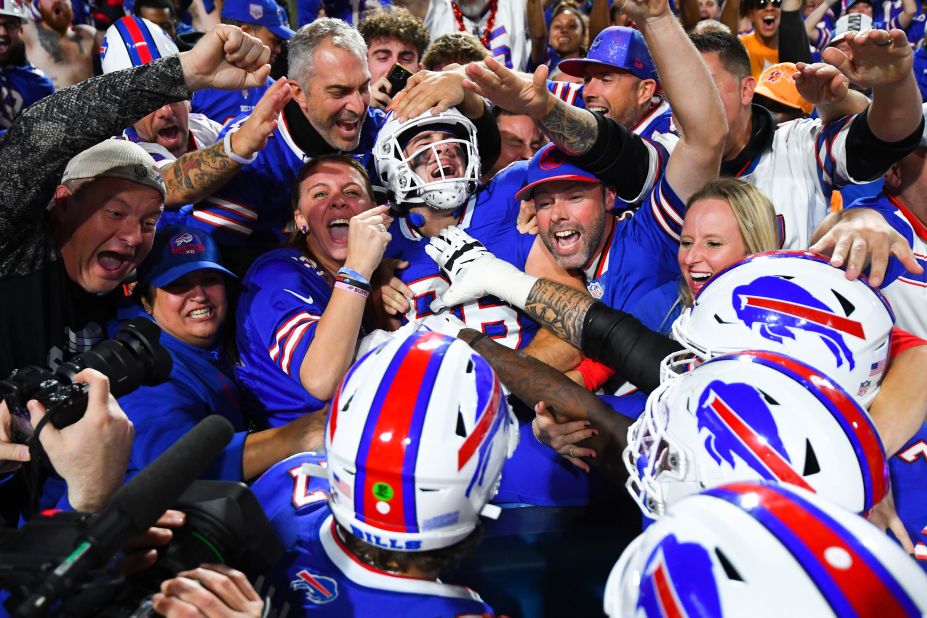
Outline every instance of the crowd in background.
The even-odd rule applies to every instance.
[[[63,428],[41,402],[0,406],[0,512],[8,532],[53,510],[96,512],[201,421],[214,413],[230,421],[234,436],[198,478],[248,483],[282,544],[282,557],[256,579],[226,565],[204,565],[165,580],[152,604],[163,615],[489,615],[557,613],[491,590],[481,599],[454,570],[453,585],[438,578],[466,556],[486,568],[481,518],[633,506],[634,516],[616,522],[638,538],[606,550],[611,576],[589,571],[608,615],[742,615],[759,607],[817,615],[923,615],[927,610],[927,424],[927,392],[919,381],[927,363],[927,52],[920,0],[368,0],[0,0],[0,379],[32,366],[54,369],[112,337],[133,317],[156,322],[173,369],[128,393],[92,368],[71,377],[87,386],[86,414]],[[161,547],[184,525],[184,514],[168,510],[146,539]],[[501,590],[522,579],[515,560],[498,572]],[[158,555],[148,546],[135,557],[148,566]],[[781,587],[760,582],[772,568]]]

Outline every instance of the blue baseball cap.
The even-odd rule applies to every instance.
[[[218,248],[213,240],[201,231],[190,227],[170,225],[158,229],[150,253],[138,269],[138,279],[139,283],[161,288],[192,272],[200,270],[216,270],[234,279],[238,279],[235,275],[221,265]]]
[[[637,30],[622,26],[613,26],[602,30],[592,43],[585,58],[575,58],[562,60],[558,65],[559,69],[566,74],[583,78],[588,65],[597,65],[626,70],[641,79],[651,79],[660,81],[643,35]]]
[[[599,179],[594,175],[569,162],[567,154],[552,143],[547,145],[537,152],[529,162],[525,186],[516,195],[516,199],[521,200],[531,199],[535,188],[544,183],[556,181],[570,181],[592,183],[602,183]]]
[[[221,11],[221,18],[233,20],[243,23],[253,24],[265,27],[276,36],[283,40],[290,40],[295,32],[288,27],[286,16],[281,6],[273,0],[226,0]]]

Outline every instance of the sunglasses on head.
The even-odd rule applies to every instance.
[[[762,9],[771,4],[775,8],[780,8],[783,0],[755,0],[757,9]]]

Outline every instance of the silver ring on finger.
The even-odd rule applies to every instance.
[[[575,458],[574,450],[574,446],[575,445],[571,444],[568,451],[571,458]]]

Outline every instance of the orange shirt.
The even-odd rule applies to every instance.
[[[745,47],[749,56],[751,65],[751,72],[754,78],[758,80],[765,68],[779,62],[778,50],[770,48],[763,44],[754,32],[749,34],[740,36],[740,40]]]

